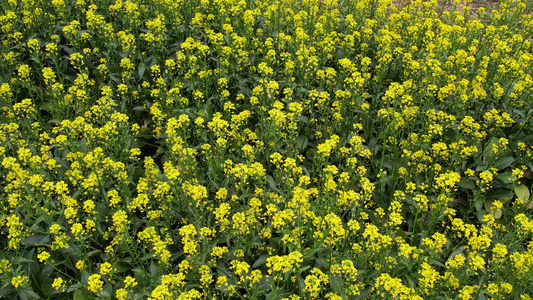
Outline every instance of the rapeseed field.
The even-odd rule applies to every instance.
[[[0,299],[330,299],[533,299],[533,120],[533,2],[524,0],[501,0],[495,9],[470,8],[469,3],[424,1],[357,0],[4,0],[0,1]]]

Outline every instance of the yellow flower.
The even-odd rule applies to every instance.
[[[473,271],[473,273],[478,274],[478,269],[484,269],[486,263],[482,255],[476,252],[470,252],[468,255],[468,271],[471,272]]]
[[[136,278],[130,277],[132,276],[127,276],[124,281],[125,287],[125,288],[132,287],[138,286],[136,285],[138,284],[135,279]]]
[[[11,283],[15,288],[19,288],[17,287],[24,285],[29,280],[27,276],[20,276],[20,275],[12,278]]]
[[[0,274],[5,274],[5,273],[9,272],[9,268],[11,267],[9,260],[3,259],[1,260],[0,261]]]
[[[48,252],[44,251],[42,252],[38,255],[37,256],[37,257],[41,263],[44,261],[46,261],[50,256],[50,254]]]
[[[179,229],[179,232],[182,237],[182,241],[184,245],[183,248],[184,253],[191,255],[197,254],[198,252],[198,243],[196,240],[197,231],[193,224],[189,224],[184,226]]]
[[[445,264],[448,269],[456,270],[457,269],[464,265],[464,264],[466,260],[465,256],[461,254],[458,254],[448,260]]]
[[[321,290],[321,283],[317,276],[313,275],[308,275],[305,279],[305,290],[310,293],[311,299],[314,299],[318,297],[318,295]]]
[[[436,187],[444,189],[446,191],[450,191],[454,188],[456,184],[460,182],[461,177],[460,177],[459,173],[451,171],[444,173],[436,177]]]
[[[333,149],[337,146],[340,141],[340,137],[336,135],[332,135],[330,139],[328,139],[323,143],[318,145],[317,148],[317,153],[324,156],[324,157],[328,157],[330,156]]]
[[[77,264],[75,265],[78,270],[82,270],[85,266],[85,262],[81,260],[79,260],[75,263]]]
[[[119,300],[125,300],[127,299],[128,291],[124,288],[120,288],[122,289],[117,289],[116,292],[116,298]]]
[[[102,275],[106,275],[113,271],[111,264],[107,262],[105,262],[100,265],[100,274]]]
[[[94,274],[88,277],[88,290],[93,292],[95,293],[99,292],[102,288],[104,282],[101,279],[101,275],[99,274]]]
[[[446,236],[444,234],[436,232],[432,237],[433,238],[424,238],[423,241],[423,245],[428,246],[428,248],[438,253],[443,251],[443,247],[447,242]]]
[[[468,300],[473,299],[472,296],[479,288],[480,287],[476,285],[474,286],[466,285],[460,290],[459,294],[459,298],[462,300]]]
[[[418,280],[420,280],[420,286],[423,290],[426,295],[431,295],[437,281],[443,277],[427,263],[422,263],[422,269],[418,272],[422,277]]]
[[[284,274],[294,269],[300,268],[298,267],[303,261],[303,255],[297,251],[293,251],[289,255],[281,256],[272,256],[268,258],[266,265],[268,268],[268,274],[274,274],[274,278],[279,278]]]
[[[377,294],[383,298],[386,298],[386,295],[389,294],[393,297],[399,297],[399,299],[413,299],[422,300],[422,298],[415,293],[414,289],[406,287],[402,283],[401,279],[391,277],[388,273],[383,273],[376,279],[376,289],[385,291]]]
[[[56,277],[58,278],[55,278],[52,284],[52,287],[56,289],[56,290],[60,290],[64,285],[64,280],[60,277]]]
[[[88,200],[84,202],[83,205],[85,211],[90,214],[94,213],[95,205],[93,201],[92,200]]]
[[[9,248],[14,249],[18,249],[19,245],[19,244],[22,240],[23,234],[23,225],[20,221],[20,218],[16,215],[12,215],[8,217],[7,216],[7,220],[6,224],[9,229],[9,235],[8,233],[9,243]]]
[[[79,223],[76,223],[71,226],[71,231],[74,236],[76,236],[76,239],[83,234],[83,225]]]

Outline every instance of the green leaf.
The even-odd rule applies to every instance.
[[[528,188],[524,185],[517,185],[516,187],[515,185],[514,191],[517,197],[523,201],[526,202],[529,200],[530,196],[530,192]]]
[[[28,300],[28,297],[26,293],[25,294],[23,290],[18,290],[17,292],[20,300]]]
[[[272,190],[277,190],[275,181],[274,180],[272,176],[268,175],[267,176],[266,178],[267,182]]]
[[[146,70],[146,66],[147,67],[145,63],[143,62],[141,62],[138,66],[138,74],[140,79],[142,79]]]
[[[152,261],[149,268],[150,272],[151,275],[155,277],[157,274],[157,270],[156,266],[153,261]]]
[[[493,202],[497,200],[487,200],[484,203],[485,210],[486,210],[488,214],[493,215],[495,219],[500,219],[503,213],[504,212],[500,209],[492,209],[493,203]]]
[[[39,234],[41,235],[37,235],[31,236],[27,238],[22,241],[23,244],[29,246],[42,246],[49,245],[50,241],[50,236],[47,234]]]
[[[41,297],[32,290],[29,288],[25,288],[19,291],[19,297],[22,293],[24,295],[26,299],[30,298],[31,299],[40,299]]]
[[[48,264],[47,264],[43,266],[41,270],[41,274],[40,274],[39,278],[41,281],[45,281],[46,279],[50,277],[50,276],[54,270],[53,267]]]
[[[309,265],[305,266],[299,269],[298,272],[299,273],[305,272],[307,270],[311,268],[311,267],[312,266]]]
[[[360,294],[358,299],[365,299],[369,298],[366,296],[370,296],[374,290],[374,287],[369,287],[362,290],[360,290]]]
[[[223,263],[219,263],[217,266],[217,274],[224,276],[228,277],[226,278],[231,278],[233,274],[233,273],[228,270],[224,265]]]
[[[306,136],[302,135],[301,134],[298,138],[297,144],[297,148],[301,151],[305,149],[307,147],[308,143],[308,138]]]
[[[124,262],[124,260],[120,262],[114,267],[116,268],[116,272],[125,272],[130,270],[131,268],[131,264]]]
[[[272,277],[270,276],[263,276],[259,284],[259,290],[265,292],[265,293],[271,290],[273,283],[274,282]]]
[[[315,259],[315,263],[319,266],[323,268],[329,268],[329,264],[323,259],[319,257]]]
[[[434,259],[430,259],[429,264],[434,265],[441,266],[439,267],[446,268],[446,266],[439,261]]]
[[[102,297],[110,299],[110,297],[112,294],[113,286],[110,284],[108,283],[104,285],[102,289]]]
[[[88,255],[90,257],[92,257],[102,253],[102,251],[100,250],[95,250],[88,252],[87,256]]]
[[[252,268],[254,268],[254,269],[265,264],[267,260],[268,257],[271,257],[267,254],[263,254],[265,255],[262,255],[253,263]]]
[[[397,230],[397,231],[393,233],[394,237],[401,237],[405,239],[406,239],[406,234],[404,230],[400,229]]]
[[[150,259],[153,258],[155,253],[152,251],[140,258],[140,261],[145,261]]]
[[[79,289],[74,293],[73,300],[88,300],[93,299],[93,296],[90,291],[89,291],[85,289]]]
[[[494,167],[499,170],[502,170],[512,165],[512,163],[516,160],[512,157],[505,157],[500,159],[496,162]]]
[[[487,300],[487,299],[483,291],[478,294],[478,298],[476,299],[481,300]]]
[[[507,172],[495,175],[494,178],[499,181],[505,184],[508,184],[513,182],[513,179],[512,172],[508,171],[510,172]]]
[[[471,180],[470,178],[459,183],[459,186],[463,188],[472,190],[476,188],[476,186],[475,181]]]
[[[52,292],[56,290],[51,286],[53,282],[54,281],[50,278],[46,278],[42,283],[40,288],[43,295],[48,298],[52,293]]]
[[[499,200],[503,203],[505,203],[510,200],[511,200],[513,196],[513,192],[511,190],[507,189],[499,189],[491,193],[490,197],[487,198],[495,200]]]
[[[15,263],[19,264],[24,263],[30,263],[35,261],[32,259],[25,258],[19,257],[14,259]]]
[[[66,293],[70,293],[74,291],[77,291],[83,288],[83,283],[79,282],[77,283],[72,285],[67,289]],[[87,282],[86,280],[85,282]]]
[[[142,278],[143,280],[147,278],[149,275],[145,269],[144,271],[144,268],[136,268],[132,269],[133,273],[134,273],[136,278]]]
[[[463,254],[464,252],[464,248],[465,250],[464,246],[461,246],[458,248],[450,254],[449,259],[450,259],[456,256],[456,255]]]
[[[338,276],[329,275],[329,282],[331,287],[334,292],[338,294],[342,293],[343,287],[343,281],[341,277],[337,275]]]
[[[533,198],[530,198],[526,204],[528,209],[533,209]]]
[[[478,221],[483,221],[484,215],[488,214],[484,211],[486,210],[480,209],[478,210],[477,211],[477,215]]]
[[[88,282],[88,278],[89,278],[91,274],[87,271],[85,270],[81,270],[80,275],[79,273],[81,283],[79,284],[86,283]]]
[[[411,277],[409,275],[405,275],[405,277],[408,283],[407,286],[411,288],[414,288],[415,286],[415,284]]]

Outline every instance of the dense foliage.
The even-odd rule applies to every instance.
[[[533,102],[532,5],[530,1],[502,0],[497,10],[472,9],[457,2],[445,7],[434,2],[412,1],[400,9],[388,0],[142,0],[1,0],[0,19],[0,297],[27,299],[360,299],[529,299],[533,298],[533,201],[530,196],[533,165]]]

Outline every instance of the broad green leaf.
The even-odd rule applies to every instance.
[[[483,291],[479,293],[477,297],[478,300],[487,300],[487,299],[484,292]]]
[[[449,259],[455,257],[457,255],[465,253],[464,252],[464,248],[465,250],[464,246],[461,246],[458,248],[450,254]]]
[[[268,175],[267,175],[266,179],[268,184],[269,184],[270,188],[274,190],[277,190],[275,181],[272,176]]]
[[[217,274],[221,275],[222,276],[226,276],[228,278],[232,278],[230,277],[234,276],[232,272],[229,271],[223,263],[219,263],[217,266]]]
[[[472,190],[476,188],[476,186],[475,181],[471,180],[470,178],[459,183],[459,186],[463,188]]]
[[[303,267],[298,270],[298,274],[299,272],[300,274],[305,271],[311,268],[312,267],[308,265],[304,267]]]
[[[150,274],[155,277],[157,274],[157,270],[156,266],[153,261],[150,264],[149,271],[150,269]]]
[[[91,293],[91,292],[85,289],[79,289],[74,293],[73,300],[88,300],[93,299],[94,294],[93,296]]]
[[[20,300],[28,300],[28,296],[27,295],[23,290],[18,290],[17,292]]]
[[[123,272],[127,271],[131,269],[131,265],[129,263],[125,263],[123,260],[122,262],[120,262],[115,266],[116,272]]]
[[[502,170],[512,165],[512,163],[516,160],[512,157],[505,157],[500,159],[496,162],[494,167],[499,170]]]
[[[259,290],[260,290],[266,293],[266,292],[270,291],[273,285],[273,278],[270,276],[263,276],[259,284]]]
[[[102,298],[109,299],[112,293],[113,287],[111,284],[108,283],[103,286],[101,294],[102,296]]]
[[[45,297],[49,297],[54,290],[55,292],[55,289],[51,286],[53,282],[54,281],[50,278],[46,278],[42,283],[40,288],[42,293]]]
[[[42,267],[40,276],[39,277],[40,280],[43,281],[48,278],[49,278],[53,271],[54,271],[53,267],[48,264],[47,264]]]
[[[25,258],[19,257],[14,259],[15,263],[19,264],[24,263],[30,263],[35,261],[32,259]]]
[[[29,288],[25,288],[19,291],[19,297],[22,293],[24,295],[26,299],[40,299],[41,297],[39,295]]]
[[[407,281],[408,284],[407,285],[408,287],[413,288],[415,287],[415,284],[411,277],[409,275],[405,275],[405,277]]]
[[[483,221],[484,215],[486,215],[487,214],[485,210],[481,209],[477,210],[477,215],[478,221]]]
[[[254,269],[265,264],[269,255],[265,254],[263,255],[262,255],[253,263],[252,268]]]
[[[308,144],[308,138],[306,136],[302,135],[298,136],[297,147],[300,151],[306,148]]]
[[[95,256],[102,253],[102,251],[100,250],[95,250],[88,252],[88,256],[91,257]]]
[[[150,259],[153,258],[155,253],[152,251],[140,258],[140,261],[145,261]]]
[[[514,191],[517,197],[523,201],[526,202],[529,200],[530,196],[530,192],[528,188],[524,185],[523,184],[515,186]]]
[[[483,155],[486,157],[489,157],[492,153],[492,147],[494,144],[498,144],[498,138],[496,137],[492,137],[490,141],[486,144],[483,151]]]
[[[446,266],[437,260],[435,259],[430,259],[429,264],[432,265],[436,265],[442,267],[442,268],[446,268]]]
[[[505,203],[512,199],[514,195],[512,190],[506,189],[499,189],[491,193],[490,197],[487,198],[495,200],[499,200],[503,203]]]
[[[510,172],[507,172],[495,175],[494,178],[499,181],[503,183],[508,184],[513,182],[513,179],[512,172],[508,171]]]
[[[50,242],[50,236],[47,234],[41,234],[39,235],[35,235],[27,238],[22,241],[22,243],[28,246],[45,246],[49,244]]]
[[[497,200],[486,200],[484,203],[485,210],[486,210],[488,214],[493,215],[495,219],[500,219],[503,213],[504,212],[500,209],[493,209],[493,202]]]
[[[77,291],[83,288],[83,283],[79,282],[75,284],[74,284],[68,288],[66,292],[69,293],[74,292],[72,291]],[[85,282],[87,282],[86,280]]]
[[[318,266],[325,268],[329,268],[329,263],[328,263],[323,259],[320,257],[318,258],[316,258],[315,261]]]
[[[400,229],[397,229],[399,230],[395,230],[397,231],[392,233],[394,236],[395,237],[400,237],[405,239],[406,238],[406,234],[404,230]]]
[[[343,287],[343,281],[341,277],[337,275],[338,276],[331,275],[330,273],[329,278],[329,282],[331,287],[334,292],[338,294],[342,293]]]
[[[143,62],[141,62],[138,66],[138,75],[140,79],[142,79],[146,70],[147,67],[145,63]]]

